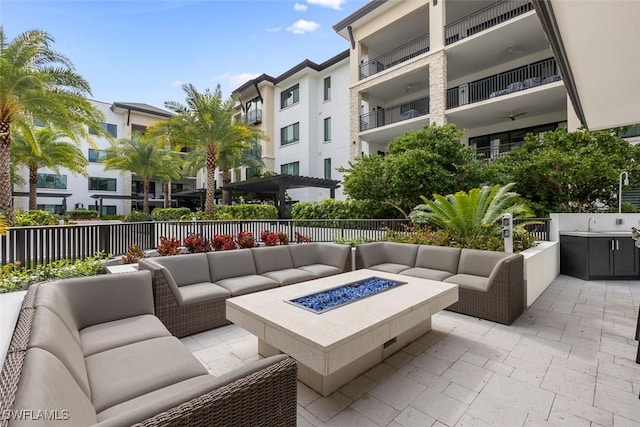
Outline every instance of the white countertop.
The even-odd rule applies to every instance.
[[[631,238],[632,231],[627,231],[561,231],[558,233],[562,236],[587,237],[627,237]]]

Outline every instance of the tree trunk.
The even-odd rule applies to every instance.
[[[13,203],[10,170],[10,146],[11,142],[10,123],[6,121],[0,121],[0,213],[4,214],[9,223],[12,224],[14,219],[13,210]]]
[[[214,203],[215,181],[215,174],[216,162],[215,153],[207,153],[206,164],[207,168],[207,183],[206,188],[205,209],[205,213],[210,215],[214,215]]]
[[[169,193],[170,185],[169,187],[169,182],[165,182],[163,183],[164,203],[164,208],[169,208],[170,206],[170,200],[171,196]]]
[[[145,214],[149,214],[149,200],[150,180],[148,179],[144,179],[143,182],[143,213]]]
[[[231,182],[231,173],[230,169],[226,168],[222,171],[222,178],[223,186]],[[230,205],[231,203],[231,192],[223,190],[222,195],[222,203],[225,205]]]
[[[37,179],[38,173],[37,175],[38,168],[34,166],[29,166],[29,210],[33,210],[37,209]]]

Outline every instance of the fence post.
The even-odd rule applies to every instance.
[[[27,228],[20,228],[18,229],[14,229],[15,237],[16,252],[13,258],[13,262],[20,262],[21,266],[27,267],[26,260],[27,262],[26,245],[26,236]]]
[[[110,226],[102,224],[98,226],[99,240],[99,248],[98,246],[99,251],[103,251],[107,254],[111,254],[110,239]]]

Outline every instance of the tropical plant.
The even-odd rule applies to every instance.
[[[216,233],[211,240],[211,245],[214,250],[217,251],[231,250],[236,249],[236,244],[232,235],[227,234],[221,235]]]
[[[160,256],[171,256],[180,254],[180,240],[174,237],[170,238],[164,237],[160,237],[160,241],[156,248],[157,251]]]
[[[134,133],[131,138],[123,138],[116,141],[106,150],[102,162],[106,170],[116,170],[132,172],[141,178],[143,183],[143,213],[149,214],[149,193],[151,180],[163,174],[173,173],[176,177],[180,176],[181,166],[181,161],[178,155],[166,146],[163,140],[151,135],[142,135],[138,133]]]
[[[266,246],[274,246],[279,245],[281,240],[278,235],[278,234],[272,232],[268,230],[263,230],[260,234],[260,239],[265,245]]]
[[[8,222],[4,216],[5,215],[0,214],[0,236],[2,236],[6,235],[6,232],[9,226]]]
[[[231,182],[231,170],[237,168],[244,166],[253,169],[260,170],[264,167],[264,163],[260,157],[253,154],[261,152],[261,146],[258,138],[246,141],[241,141],[223,147],[218,160],[218,167],[222,173],[222,178],[223,186]],[[223,191],[223,197],[222,201],[224,205],[231,205],[231,193],[227,191]]]
[[[239,232],[236,239],[237,243],[240,248],[251,248],[256,246],[255,238],[254,237],[252,233],[248,231],[242,231],[240,232]]]
[[[29,210],[27,211],[15,211],[14,226],[31,226],[50,225],[54,225],[58,224],[61,219],[59,215],[48,212],[44,210]]]
[[[295,232],[294,236],[296,241],[296,243],[301,244],[306,243],[310,243],[312,240],[310,236],[304,235],[298,232]]]
[[[199,253],[208,252],[210,249],[210,245],[207,239],[203,238],[200,234],[189,233],[184,240],[184,245],[187,249],[189,253]]]
[[[289,243],[289,237],[287,233],[280,231],[278,231],[275,233],[278,238],[280,246],[281,245],[288,245]]]
[[[528,217],[532,216],[532,212],[521,200],[517,193],[510,191],[516,184],[510,183],[504,186],[497,185],[471,189],[468,193],[463,191],[445,196],[434,194],[432,201],[422,196],[423,204],[417,206],[410,214],[412,221],[417,224],[428,224],[439,229],[446,230],[451,234],[451,239],[455,241],[457,246],[467,247],[475,241],[483,238],[500,236],[500,221],[504,214],[511,213],[515,218]]]
[[[74,70],[73,65],[69,59],[52,48],[53,39],[47,32],[36,30],[28,31],[18,35],[11,41],[7,40],[3,27],[0,25],[0,211],[13,223],[13,216],[10,165],[13,130],[23,131],[32,125],[34,117],[48,124],[76,141],[89,138],[88,128],[94,129],[98,134],[110,138],[109,134],[101,127],[104,117],[91,103],[88,97],[91,93],[89,83]]]
[[[267,136],[256,127],[233,120],[236,113],[237,98],[232,97],[224,101],[219,84],[213,92],[208,89],[200,93],[192,84],[187,84],[182,87],[186,94],[186,104],[171,101],[165,102],[165,107],[177,114],[159,125],[167,128],[166,134],[171,135],[172,142],[177,146],[191,148],[186,157],[191,170],[206,167],[206,187],[205,212],[211,215],[214,211],[215,169],[219,164],[220,156],[229,153],[237,153],[236,147],[241,147],[240,153],[244,150],[251,148],[249,142],[257,139],[268,140]]]
[[[38,169],[47,168],[59,173],[61,166],[73,173],[78,173],[87,176],[85,169],[88,164],[88,160],[78,146],[65,140],[68,136],[62,132],[55,129],[50,126],[40,128],[28,127],[22,127],[20,131],[13,134],[13,142],[11,146],[11,157],[13,163],[26,166],[28,170],[29,198],[29,210],[37,209],[37,189]]]
[[[134,244],[127,246],[127,250],[120,260],[120,264],[133,264],[138,262],[138,260],[146,257],[145,251],[141,249],[138,245]]]

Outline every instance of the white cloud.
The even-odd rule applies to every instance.
[[[251,73],[247,72],[234,74],[232,73],[226,72],[214,78],[214,81],[223,81],[227,83],[231,90],[234,90],[248,81],[258,77],[261,73]]]
[[[282,29],[282,27],[272,27],[267,29],[267,32],[272,33],[277,33],[281,31]]]
[[[308,6],[303,4],[297,3],[295,3],[293,9],[298,12],[303,12],[307,10],[308,8]]]
[[[320,24],[314,21],[309,21],[300,19],[286,29],[293,34],[304,34],[308,32],[312,32],[316,30],[320,27]]]
[[[341,10],[342,9],[342,5],[344,4],[346,0],[307,0],[307,3],[337,10]]]
[[[184,83],[183,82],[179,80],[174,80],[176,81],[172,82],[172,86],[177,87],[182,87]]]

